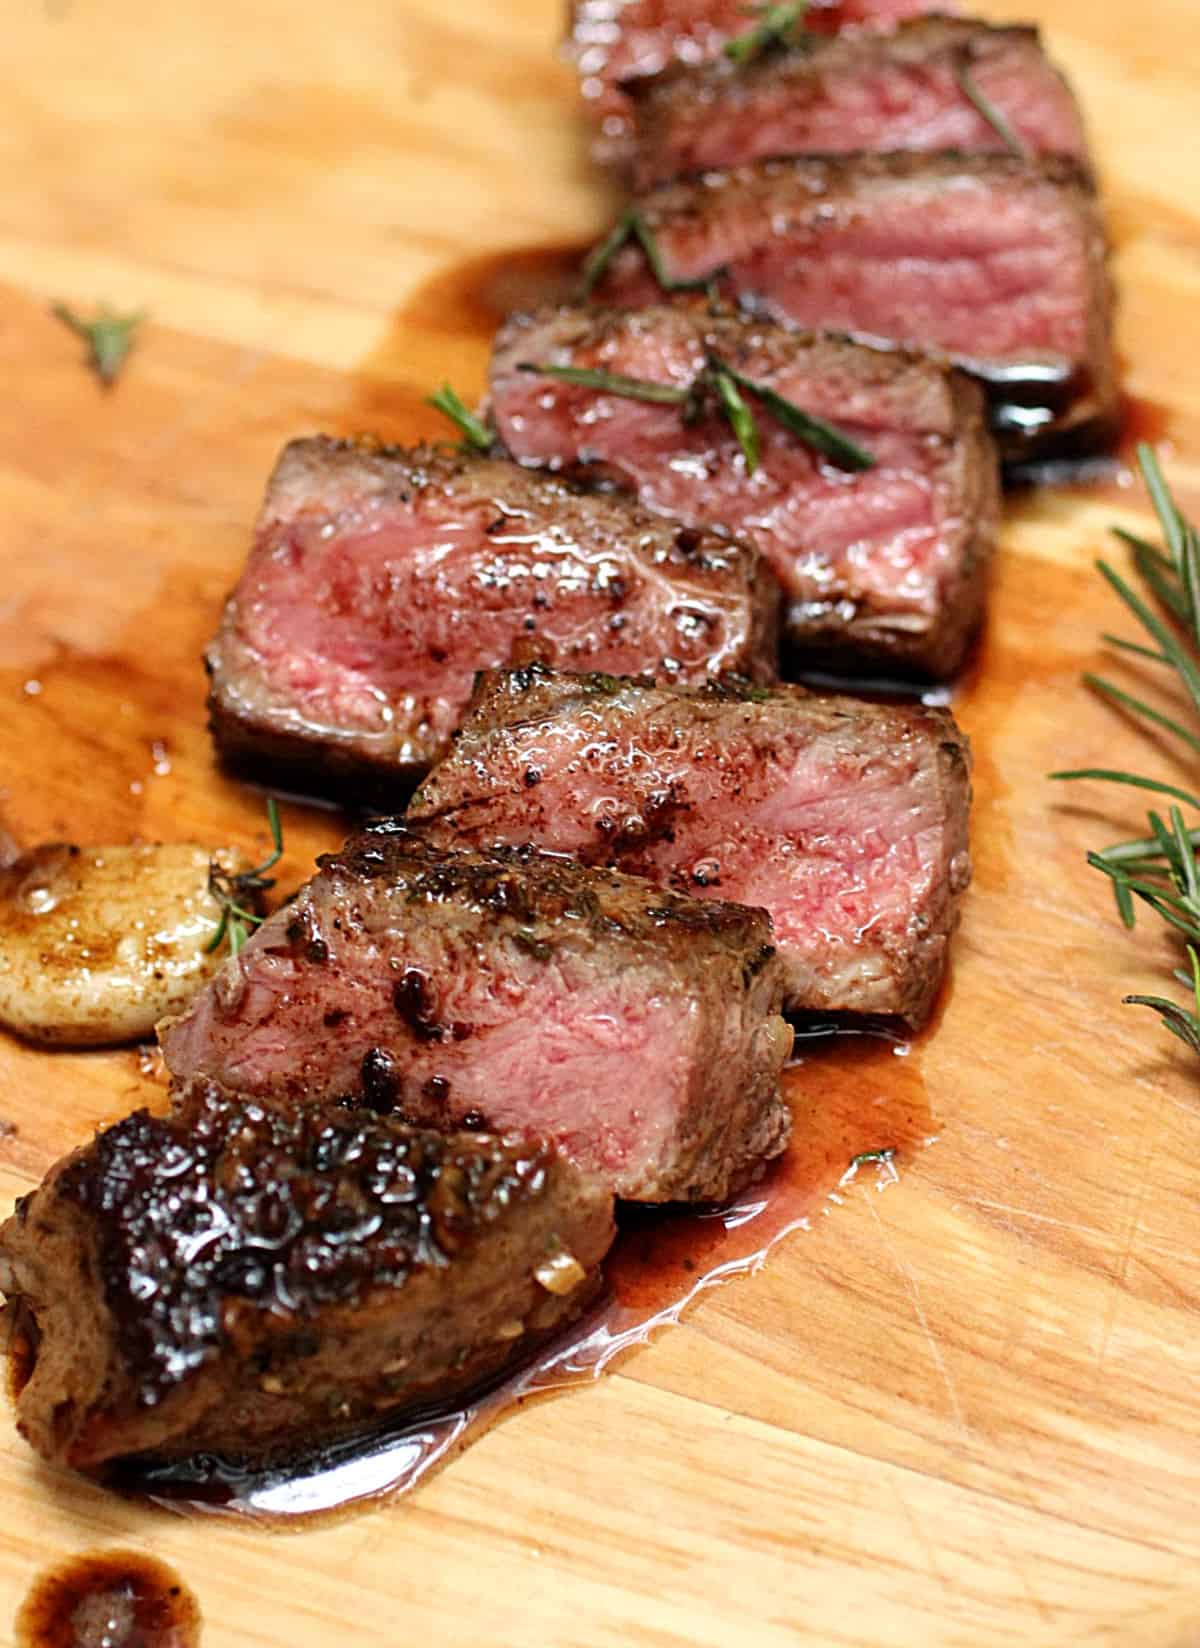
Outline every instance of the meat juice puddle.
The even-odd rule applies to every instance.
[[[605,1267],[607,1286],[601,1303],[501,1383],[450,1409],[433,1410],[343,1441],[310,1458],[254,1473],[207,1458],[142,1470],[132,1467],[110,1478],[111,1485],[176,1511],[242,1515],[284,1525],[403,1494],[416,1486],[428,1473],[531,1399],[595,1380],[621,1358],[679,1321],[700,1294],[761,1267],[777,1244],[835,1209],[839,1196],[897,1181],[900,1167],[937,1136],[921,1070],[920,1045],[885,1035],[826,1029],[798,1032],[796,1055],[783,1080],[795,1125],[787,1153],[728,1207],[689,1212],[622,1209],[618,1238]]]
[[[15,1620],[15,1648],[194,1648],[199,1642],[200,1613],[196,1600],[173,1571],[162,1562],[134,1551],[112,1550],[76,1557],[42,1575],[34,1584]]]

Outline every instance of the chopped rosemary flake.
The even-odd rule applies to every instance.
[[[747,31],[727,42],[724,48],[725,55],[739,66],[744,66],[769,49],[793,44],[797,31],[802,31],[809,0],[793,0],[793,3],[770,4],[748,7],[747,11],[759,15],[759,22]]]
[[[456,425],[463,437],[464,448],[488,452],[494,444],[495,437],[490,429],[470,411],[454,389],[445,383],[437,393],[427,398],[426,403],[442,413]]]
[[[619,218],[609,234],[589,256],[582,271],[581,296],[583,301],[588,301],[617,254],[632,240],[640,246],[658,285],[665,292],[704,290],[710,286],[712,277],[707,276],[692,280],[675,280],[667,274],[664,260],[655,235],[637,208],[629,207]]]
[[[1029,150],[1004,115],[980,89],[971,74],[969,54],[964,52],[957,59],[955,75],[959,89],[985,121],[990,125],[1010,152],[1020,159],[1029,159]]]
[[[684,405],[691,393],[691,386],[683,388],[596,369],[526,362],[520,362],[517,367],[518,371],[557,379],[574,385],[595,389],[625,398],[665,405]]]
[[[896,1155],[895,1147],[889,1147],[867,1151],[855,1156],[851,1163],[851,1168],[856,1169],[871,1164],[885,1165],[893,1162]]]
[[[1200,811],[1200,796],[1181,786],[1122,770],[1086,767],[1049,775],[1056,779],[1093,779],[1147,791],[1171,799],[1166,818],[1153,809],[1147,813],[1149,835],[1088,853],[1086,862],[1110,880],[1119,917],[1126,928],[1134,928],[1140,902],[1183,938],[1188,967],[1174,975],[1191,993],[1188,1007],[1156,995],[1125,995],[1123,1001],[1157,1011],[1166,1029],[1200,1055],[1200,825],[1188,825],[1182,806]],[[1152,447],[1143,444],[1138,450],[1139,463],[1162,530],[1165,551],[1119,528],[1114,534],[1131,549],[1136,570],[1158,610],[1105,560],[1097,563],[1100,572],[1155,644],[1152,648],[1107,635],[1107,644],[1169,670],[1186,692],[1193,713],[1200,718],[1200,535],[1179,510]],[[1103,678],[1089,673],[1083,680],[1117,710],[1148,728],[1173,736],[1192,754],[1200,753],[1200,736],[1181,722]]]
[[[264,917],[246,906],[243,900],[250,902],[276,884],[266,873],[277,864],[283,853],[282,831],[276,800],[272,797],[267,800],[267,815],[273,843],[273,852],[254,869],[235,873],[226,870],[214,859],[209,862],[208,891],[221,908],[220,920],[212,939],[204,948],[205,953],[214,953],[227,938],[231,956],[237,956],[255,927],[261,924]]]
[[[712,369],[712,379],[719,403],[741,449],[748,474],[752,475],[757,471],[760,461],[760,444],[757,426],[752,413],[741,393],[736,379],[729,371],[718,365]]]
[[[88,345],[88,364],[107,388],[113,385],[133,345],[136,330],[145,318],[145,311],[136,311],[122,316],[103,304],[99,305],[94,319],[86,320],[64,303],[56,302],[50,311]]]

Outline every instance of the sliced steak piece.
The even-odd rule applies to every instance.
[[[424,449],[414,451],[318,438],[286,447],[268,486],[253,548],[208,655],[212,728],[223,756],[262,775],[264,764],[311,788],[395,798],[443,749],[468,698],[475,670],[538,656],[568,669],[647,670],[694,680],[711,669],[773,675],[778,589],[751,549],[649,517],[621,498],[589,496],[500,459]]]
[[[683,173],[741,164],[771,156],[898,150],[1007,151],[1012,141],[981,110],[990,103],[1019,144],[1031,154],[1068,154],[1086,163],[1087,144],[1079,109],[1067,82],[1044,56],[1036,27],[993,27],[975,20],[933,17],[908,21],[893,33],[865,32],[814,40],[765,53],[742,65],[723,55],[698,68],[677,67],[634,85],[634,182],[642,190]]]
[[[602,160],[623,158],[631,127],[630,83],[662,71],[675,62],[694,65],[719,56],[728,42],[755,27],[758,20],[742,0],[572,0],[568,52],[579,74],[582,93],[598,126],[597,155]],[[813,0],[804,14],[804,30],[825,32],[862,24],[880,27],[938,8],[924,0]]]
[[[589,863],[612,865],[705,898],[731,899],[768,909],[786,972],[787,1005],[800,1014],[889,1016],[920,1026],[934,1004],[968,876],[969,752],[950,713],[913,704],[883,704],[807,693],[800,688],[665,690],[644,682],[558,675],[536,668],[482,677],[474,707],[449,757],[424,781],[408,815],[431,832],[483,848],[528,841]]]
[[[784,587],[787,636],[807,663],[826,658],[845,673],[868,666],[943,677],[957,670],[982,612],[999,508],[998,464],[978,387],[958,372],[901,351],[876,350],[833,335],[798,334],[750,317],[714,317],[701,308],[663,305],[637,312],[566,309],[512,318],[498,336],[491,377],[491,414],[503,440],[520,461],[591,474],[633,489],[647,508],[693,525],[716,521],[760,549]],[[812,450],[757,404],[761,463],[752,475],[728,423],[712,405],[699,419],[682,418],[679,407],[649,403],[521,370],[526,363],[587,368],[678,386],[693,381],[713,355],[841,431],[874,459],[873,468],[854,474]]]
[[[640,196],[635,204],[669,281],[706,281],[756,313],[801,328],[834,328],[869,342],[895,343],[951,358],[978,376],[990,392],[994,425],[1006,457],[1016,460],[1053,449],[1090,450],[1112,437],[1117,407],[1106,240],[1094,195],[1075,163],[1058,157],[1027,163],[1009,155],[897,154],[764,161],[670,185]],[[598,296],[631,308],[658,300],[662,291],[640,247],[630,244],[613,262]]]
[[[648,1202],[721,1200],[738,1188],[786,1144],[790,1117],[778,1094],[778,1077],[792,1040],[780,1013],[783,983],[766,913],[729,904],[704,904],[646,882],[526,849],[482,853],[434,846],[421,834],[386,820],[352,839],[250,942],[162,1038],[168,1068],[178,1077],[206,1076],[275,1105],[333,1097],[399,1112],[409,1121],[444,1127],[466,1123],[548,1138],[624,1198]]]
[[[443,1135],[330,1105],[272,1112],[200,1084],[169,1119],[138,1112],[59,1164],[0,1231],[0,1283],[33,1328],[36,1362],[18,1401],[18,1427],[40,1454],[82,1469],[127,1455],[183,1456],[203,1452],[254,1460],[319,1445],[333,1435],[415,1405],[446,1401],[495,1374],[581,1310],[594,1295],[613,1230],[611,1195],[546,1146],[465,1133]]]

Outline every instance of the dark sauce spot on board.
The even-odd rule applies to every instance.
[[[195,1598],[171,1569],[157,1559],[132,1551],[114,1550],[93,1553],[72,1559],[40,1576],[22,1605],[15,1622],[15,1648],[191,1648],[200,1641],[200,1612]]]
[[[816,1025],[798,1034],[796,1057],[783,1082],[794,1116],[793,1139],[786,1154],[727,1207],[692,1210],[619,1209],[619,1238],[605,1266],[607,1290],[601,1303],[527,1363],[451,1407],[412,1413],[285,1466],[255,1472],[212,1457],[161,1465],[128,1463],[109,1478],[112,1486],[171,1504],[213,1507],[278,1523],[328,1515],[409,1490],[471,1440],[534,1397],[591,1380],[678,1319],[702,1291],[755,1268],[775,1245],[839,1210],[838,1201],[889,1190],[936,1133],[921,1071],[920,1040],[910,1043],[879,1033],[855,1033]],[[855,1166],[855,1159],[870,1154],[877,1159]]]

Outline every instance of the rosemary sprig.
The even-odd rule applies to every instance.
[[[960,90],[981,116],[993,129],[1010,152],[1020,159],[1029,159],[1029,151],[1006,117],[978,86],[971,72],[969,52],[965,51],[956,58],[955,77]]]
[[[231,956],[237,956],[255,927],[261,924],[264,916],[245,906],[276,884],[266,873],[277,864],[283,853],[282,830],[275,798],[268,798],[267,813],[274,850],[263,862],[251,870],[235,873],[225,870],[216,859],[209,860],[208,891],[221,908],[220,920],[212,939],[204,948],[205,953],[215,953],[227,937]]]
[[[724,54],[739,66],[744,66],[769,49],[794,44],[796,32],[803,32],[805,15],[808,7],[808,0],[793,0],[793,3],[767,4],[746,7],[747,13],[759,15],[759,22],[744,33],[729,40],[724,47]]]
[[[1166,818],[1153,809],[1147,815],[1150,834],[1088,854],[1088,863],[1109,879],[1120,918],[1127,929],[1135,927],[1138,904],[1143,904],[1183,938],[1189,967],[1174,974],[1190,992],[1189,1007],[1160,996],[1128,995],[1124,1002],[1149,1007],[1160,1015],[1165,1028],[1200,1055],[1200,825],[1188,826],[1183,806],[1200,811],[1200,796],[1181,786],[1121,770],[1093,767],[1051,774],[1054,779],[1092,779],[1131,787],[1171,798]],[[1200,719],[1200,536],[1177,506],[1152,447],[1142,444],[1137,457],[1163,534],[1165,550],[1119,528],[1114,534],[1131,549],[1136,569],[1150,597],[1149,601],[1106,561],[1097,562],[1098,569],[1155,644],[1149,647],[1106,634],[1108,644],[1172,671]],[[1200,738],[1191,728],[1104,678],[1089,673],[1083,680],[1113,706],[1147,727],[1171,735],[1193,754],[1200,753]]]
[[[630,399],[680,407],[684,423],[694,423],[714,401],[739,443],[749,474],[755,473],[761,461],[761,446],[757,424],[745,394],[757,400],[787,431],[811,449],[852,471],[862,471],[874,467],[874,457],[834,426],[809,414],[768,386],[751,379],[711,352],[703,369],[687,385],[672,385],[597,369],[521,361],[516,369]]]
[[[107,388],[113,385],[133,345],[136,330],[145,318],[144,310],[122,315],[103,304],[99,305],[93,318],[87,321],[65,303],[55,302],[50,311],[88,345],[88,365]]]
[[[463,438],[463,446],[465,450],[490,451],[495,441],[492,431],[477,417],[469,409],[451,385],[446,383],[437,392],[426,399],[426,404],[441,412],[457,426]]]

